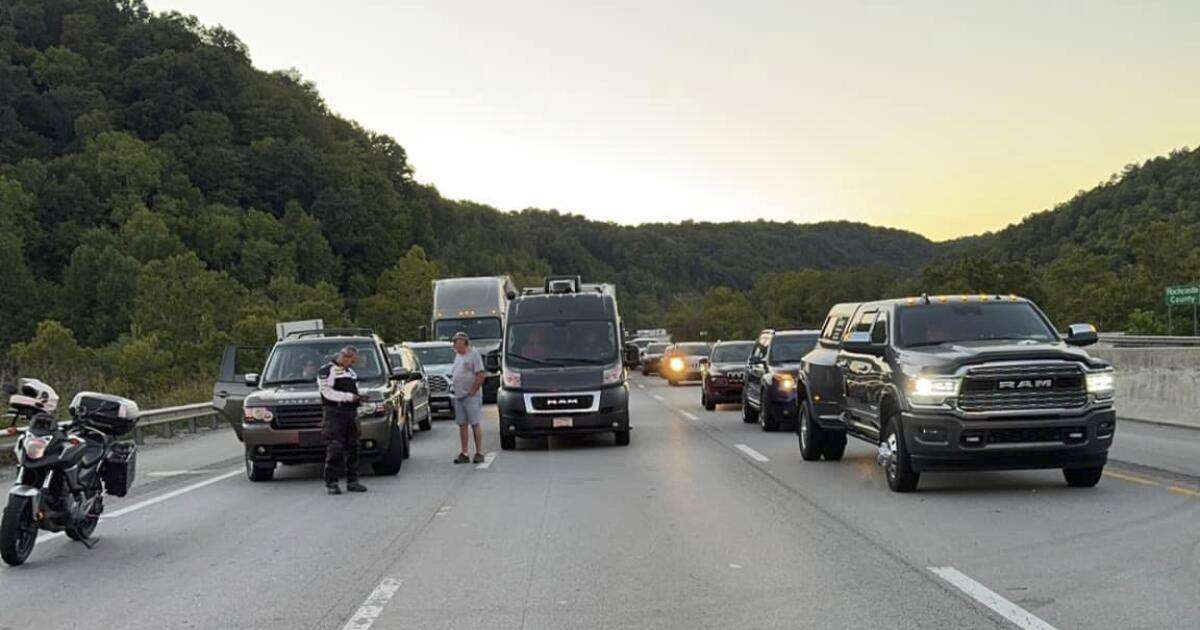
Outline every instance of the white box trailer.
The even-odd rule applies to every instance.
[[[280,322],[276,324],[277,340],[282,340],[293,333],[323,330],[324,326],[322,319],[312,319],[287,322]]]

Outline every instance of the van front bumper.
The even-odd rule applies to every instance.
[[[500,389],[497,398],[501,436],[529,437],[625,431],[629,431],[628,386],[624,384],[600,389],[600,399],[597,410],[593,412],[577,412],[565,411],[552,413],[530,413],[526,407],[525,398],[526,392],[518,390]],[[558,394],[568,395],[572,392],[554,392]]]

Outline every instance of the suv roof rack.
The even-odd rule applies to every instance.
[[[296,331],[288,334],[284,339],[295,339],[311,337],[363,336],[374,337],[375,333],[372,329],[366,328],[327,328],[319,330]]]

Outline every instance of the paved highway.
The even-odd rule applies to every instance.
[[[802,463],[793,433],[766,433],[742,422],[735,406],[704,412],[697,389],[636,377],[632,398],[633,444],[615,448],[609,436],[522,443],[516,452],[499,452],[494,422],[487,429],[496,457],[483,467],[451,465],[458,443],[453,426],[442,422],[414,442],[414,454],[397,478],[367,477],[368,495],[325,496],[317,466],[282,468],[273,483],[251,484],[242,476],[238,444],[230,432],[217,432],[142,451],[138,485],[128,498],[110,501],[95,550],[47,536],[24,567],[0,569],[0,627],[73,627],[83,615],[99,628],[453,628],[730,627],[965,628],[1196,627],[1200,603],[1200,432],[1129,423],[1120,426],[1109,476],[1095,489],[1068,489],[1057,471],[923,476],[919,494],[888,493],[868,447],[852,442],[842,463]]]

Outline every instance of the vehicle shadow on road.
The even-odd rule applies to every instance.
[[[595,434],[571,435],[562,435],[549,437],[531,438],[518,438],[516,452],[527,451],[558,451],[581,450],[604,448],[619,448],[614,445],[614,436],[610,433],[599,433]]]

